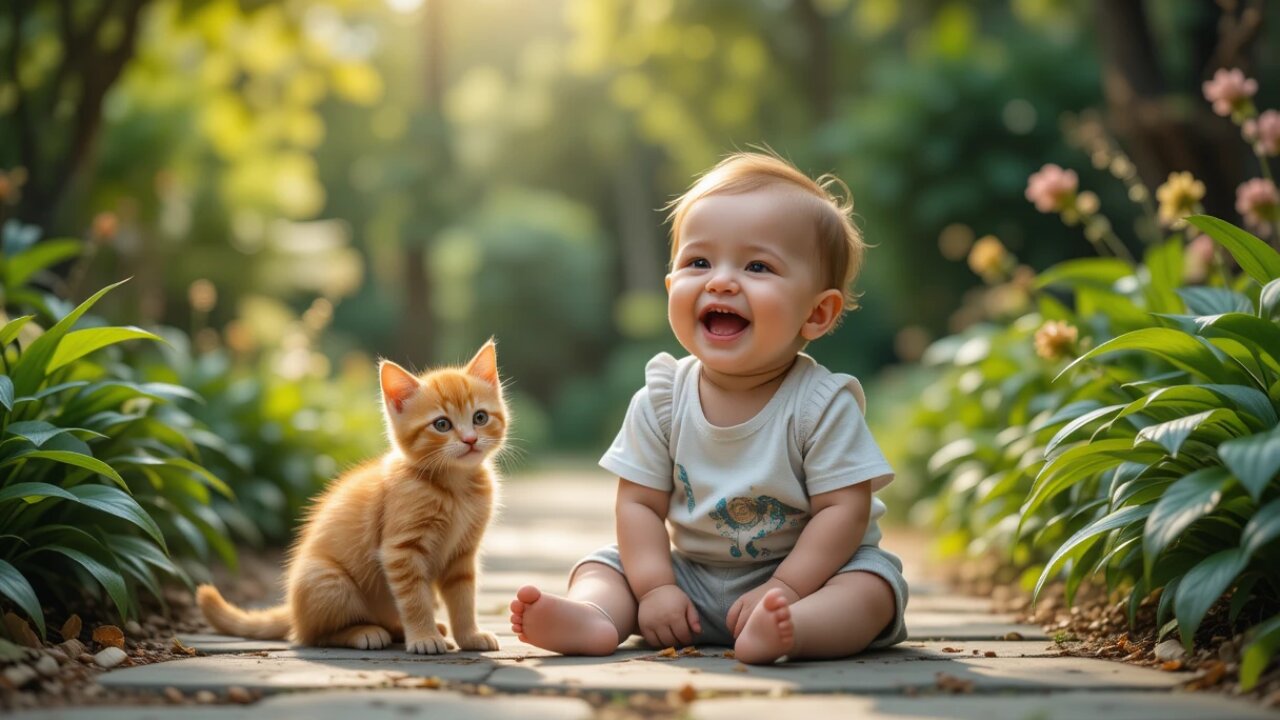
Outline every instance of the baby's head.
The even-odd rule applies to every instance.
[[[815,181],[779,157],[758,153],[737,153],[720,162],[671,205],[672,239],[671,273],[667,277],[670,323],[682,345],[711,368],[731,375],[764,372],[787,363],[809,342],[826,335],[857,302],[850,286],[860,270],[865,245],[852,220],[848,189],[834,176],[824,176]],[[843,200],[829,192],[832,185],[842,188]]]

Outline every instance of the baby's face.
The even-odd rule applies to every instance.
[[[709,196],[695,202],[683,220],[681,239],[667,282],[669,322],[682,346],[712,370],[731,375],[747,375],[766,371],[790,361],[810,338],[802,334],[823,290],[820,281],[820,256],[814,223],[796,192],[777,188],[764,188],[747,193]]]

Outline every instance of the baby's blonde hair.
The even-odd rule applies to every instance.
[[[759,152],[736,152],[726,157],[701,177],[683,194],[668,205],[671,228],[671,263],[675,260],[680,244],[681,225],[696,201],[715,195],[738,194],[773,186],[786,186],[798,189],[815,200],[810,204],[819,246],[824,289],[839,289],[843,295],[845,312],[856,309],[859,294],[852,291],[852,283],[860,272],[865,248],[861,233],[852,221],[852,196],[846,184],[833,174],[825,174],[814,180],[777,155]],[[833,186],[839,190],[839,196],[830,190]]]

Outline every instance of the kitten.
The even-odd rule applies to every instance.
[[[488,341],[464,368],[444,368],[416,377],[389,360],[381,362],[380,375],[384,412],[392,449],[380,460],[371,461],[342,475],[314,502],[289,557],[285,574],[286,603],[270,609],[249,612],[227,603],[212,585],[201,585],[196,596],[206,618],[219,632],[258,639],[287,639],[302,645],[381,649],[402,638],[409,652],[434,655],[450,649],[435,616],[437,595],[447,604],[454,642],[463,650],[498,650],[497,637],[478,628],[474,610],[479,543],[496,504],[497,477],[489,459],[503,446],[508,416],[497,371],[494,341]]]

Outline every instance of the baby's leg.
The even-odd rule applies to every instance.
[[[535,586],[525,586],[519,589],[510,607],[512,628],[521,640],[542,648],[568,655],[610,655],[635,629],[637,603],[623,575],[604,563],[589,562],[581,564],[571,579],[567,598],[543,593]]]
[[[820,659],[846,657],[862,651],[893,621],[897,609],[893,588],[877,574],[852,570],[834,576],[818,591],[790,605],[781,590],[772,590],[764,596],[735,643],[735,654],[742,662],[757,664],[771,663],[785,654],[790,659]]]

